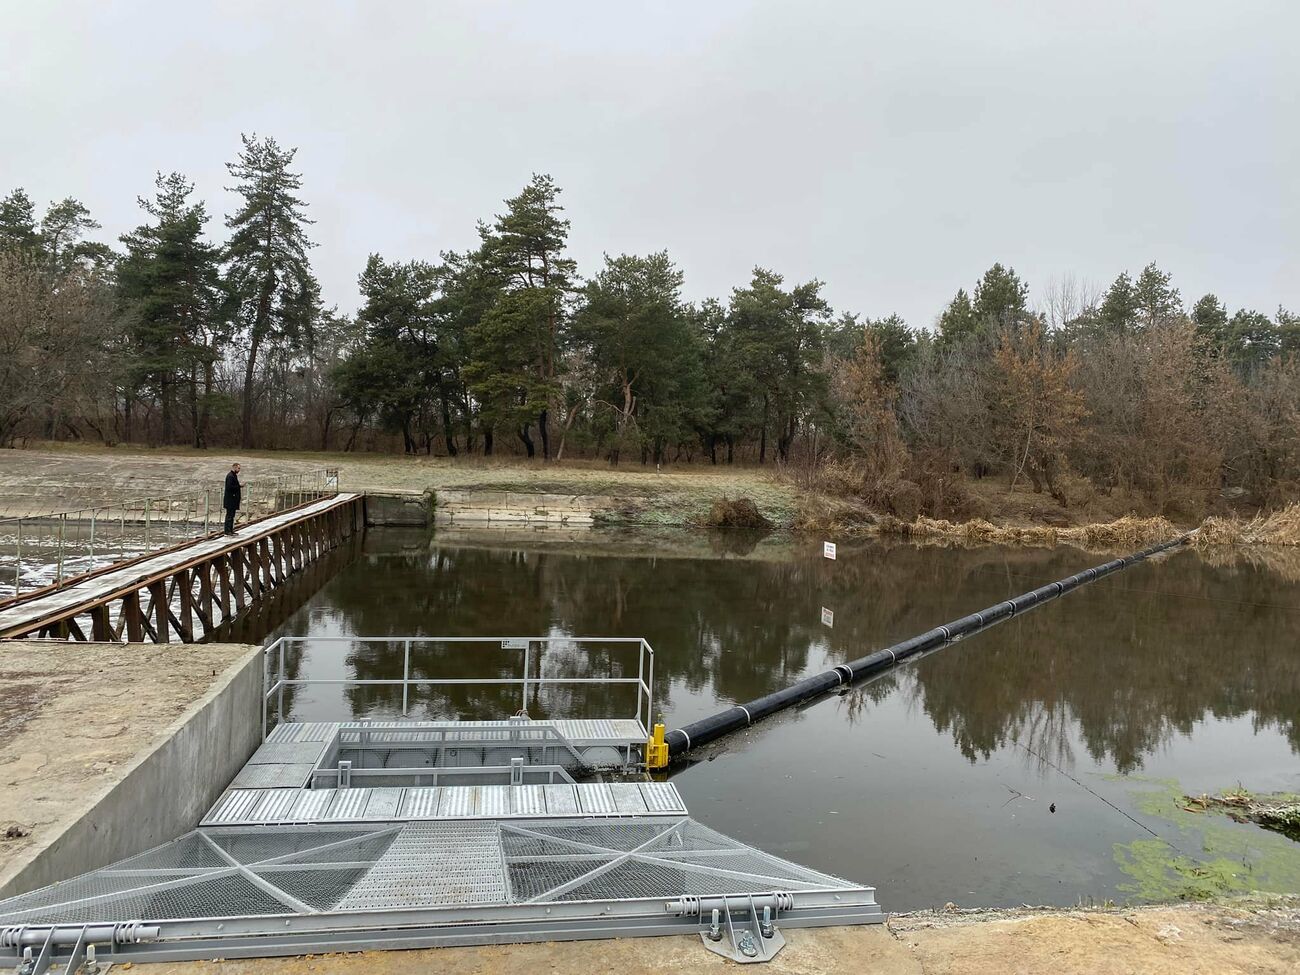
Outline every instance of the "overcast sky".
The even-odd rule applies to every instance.
[[[1292,0],[1017,2],[558,3],[94,2],[0,0],[0,194],[21,185],[41,204],[71,194],[89,206],[109,240],[140,222],[135,196],[150,193],[156,169],[185,172],[218,219],[232,207],[223,163],[235,157],[241,132],[258,132],[296,147],[319,246],[312,256],[328,302],[355,309],[357,275],[370,251],[397,260],[473,245],[475,219],[488,217],[536,171],[554,175],[572,223],[571,249],[584,273],[594,271],[603,253],[667,251],[685,270],[688,297],[726,296],[757,263],[797,280],[823,278],[834,307],[878,317],[897,311],[913,325],[929,325],[949,297],[996,260],[1016,267],[1039,300],[1049,280],[1069,272],[1100,284],[1155,259],[1189,298],[1214,289],[1231,307],[1300,308],[1300,7]]]

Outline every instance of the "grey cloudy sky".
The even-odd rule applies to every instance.
[[[169,3],[0,1],[0,193],[21,184],[40,203],[70,194],[86,202],[111,238],[140,222],[135,196],[151,192],[154,170],[182,170],[218,216],[231,207],[223,163],[235,156],[240,132],[259,132],[296,147],[320,247],[312,255],[328,301],[355,308],[357,274],[371,250],[392,258],[427,257],[473,244],[475,219],[489,216],[536,171],[550,172],[564,189],[574,257],[591,272],[604,252],[667,250],[685,270],[689,297],[724,296],[758,263],[796,279],[821,277],[836,308],[930,324],[943,303],[996,259],[1016,267],[1040,299],[1048,280],[1069,272],[1100,284],[1156,259],[1189,299],[1213,289],[1232,307],[1300,306],[1300,3],[1192,0],[1103,2],[488,3]]]

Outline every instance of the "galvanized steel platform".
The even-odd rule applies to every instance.
[[[613,782],[390,788],[305,789],[287,788],[230,788],[200,823],[204,825],[311,824],[349,822],[385,823],[414,821],[589,816],[682,816],[687,810],[675,787],[667,782]]]
[[[0,903],[0,952],[32,951],[31,975],[41,975],[54,961],[73,972],[87,942],[100,944],[99,962],[251,957],[327,951],[691,933],[708,928],[714,909],[758,925],[765,908],[772,921],[789,927],[882,922],[873,890],[766,854],[681,816],[629,817],[597,820],[570,818],[395,823],[372,828],[345,825],[206,827],[113,866]]]
[[[639,721],[627,719],[531,721],[518,719],[503,721],[286,722],[276,726],[199,825],[301,824],[588,816],[685,815],[686,807],[672,784],[659,782],[592,782],[554,781],[557,775],[569,778],[560,766],[521,765],[517,775],[541,774],[552,781],[511,783],[486,781],[485,773],[509,780],[508,758],[574,756],[577,766],[593,747],[621,751],[644,742],[646,733]],[[338,787],[338,755],[378,755],[386,761],[382,768],[357,767],[347,787]],[[364,776],[395,781],[425,777],[464,780],[446,785],[355,785]],[[400,752],[426,756],[427,765],[402,763]],[[499,769],[483,761],[501,755]]]
[[[652,650],[637,639],[631,647],[651,659],[634,677],[614,677],[639,693],[634,719],[462,721],[279,722],[194,831],[164,846],[58,884],[0,902],[0,954],[28,960],[25,975],[41,975],[56,962],[73,973],[94,944],[100,961],[149,961],[266,956],[361,949],[579,939],[700,932],[707,947],[740,961],[767,960],[785,943],[776,927],[882,922],[873,889],[786,861],[724,836],[690,818],[675,785],[638,773],[651,691]],[[264,702],[303,681],[286,677],[282,642],[267,652],[279,656],[279,674],[263,694]],[[590,780],[610,755],[619,774]],[[568,678],[533,676],[525,666],[523,681],[559,684]],[[398,644],[409,660],[410,642]]]

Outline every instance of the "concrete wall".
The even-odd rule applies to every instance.
[[[428,527],[431,519],[431,502],[429,493],[413,491],[401,493],[397,492],[373,493],[367,492],[365,501],[366,523],[367,527]]]
[[[544,494],[496,491],[471,491],[439,490],[434,517],[438,525],[499,524],[581,527],[592,525],[599,511],[615,506],[617,499],[601,496]]]
[[[32,851],[30,858],[0,889],[0,898],[16,895],[108,864],[166,842],[194,828],[258,746],[261,736],[262,667],[260,650],[252,649],[225,672],[216,684],[175,722],[157,745],[139,757],[95,804],[42,847]],[[141,700],[138,706],[148,708],[148,700]]]

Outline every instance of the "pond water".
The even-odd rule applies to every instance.
[[[1257,888],[1300,890],[1300,846],[1254,826],[1180,810],[1176,796],[1232,788],[1300,792],[1300,556],[1285,552],[1212,564],[1194,551],[1182,551],[1129,569],[840,696],[831,696],[703,750],[671,776],[696,818],[747,843],[875,887],[886,909],[1143,900]],[[529,533],[377,530],[367,535],[356,556],[270,635],[313,636],[288,663],[299,678],[401,677],[402,649],[319,638],[396,635],[549,635],[645,637],[655,649],[655,707],[670,729],[1112,557],[1073,549],[944,548],[882,543],[841,544],[835,562],[823,558],[819,540],[742,534],[611,531]],[[305,719],[392,714],[395,698],[385,689],[329,686],[291,694],[289,713]],[[518,689],[428,694],[412,703],[412,713],[497,718],[518,708]],[[431,676],[474,676],[510,666],[490,653],[417,646],[411,672]],[[534,717],[560,706],[614,710],[602,690],[592,698],[533,700]]]

